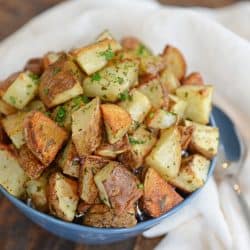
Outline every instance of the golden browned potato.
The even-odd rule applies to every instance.
[[[0,82],[0,96],[1,98],[10,86],[17,78],[19,76],[20,72],[17,72],[13,73],[8,77],[4,80]]]
[[[210,163],[211,162],[201,155],[196,154],[191,156],[190,156],[182,161],[181,167],[179,172],[177,176],[173,178],[170,179],[169,182],[176,187],[188,193],[192,192],[204,185],[207,178],[207,176],[210,164]]]
[[[27,146],[28,145],[23,145],[19,150],[18,160],[21,166],[24,170],[27,176],[32,179],[36,179],[40,177],[43,172],[46,168],[48,166],[43,165],[34,155],[29,149]]]
[[[180,133],[177,127],[175,126],[169,128],[162,131],[159,139],[154,147],[148,156],[147,156],[145,161],[148,166],[154,168],[165,180],[169,180],[169,178],[174,178],[178,174],[181,162],[181,140]]]
[[[96,184],[98,188],[100,197],[103,203],[114,209],[117,214],[121,214],[134,204],[142,195],[142,190],[138,188],[139,181],[138,178],[134,175],[121,164],[118,162],[110,162],[97,173],[94,178]]]
[[[145,176],[144,184],[143,207],[146,213],[153,217],[158,217],[165,213],[175,206],[180,203],[183,199],[174,189],[171,185],[170,185],[152,168],[148,168],[148,169]]]
[[[43,212],[49,212],[48,202],[47,195],[47,191],[49,175],[51,171],[45,171],[42,175],[42,176],[37,179],[32,179],[27,181],[25,185],[27,194],[29,199],[31,199],[32,206],[33,206],[37,209]]]
[[[186,107],[187,109],[187,102],[181,99],[174,95],[169,95],[169,111],[173,113],[177,114],[179,119],[177,120],[182,120],[180,119],[184,118]]]
[[[128,151],[126,151],[120,155],[119,156],[119,161],[120,161],[126,165],[131,166],[129,167],[133,169],[142,166],[143,161],[145,157],[150,151],[156,142],[156,137],[142,125],[134,131],[134,133],[129,136],[129,139],[130,147]]]
[[[4,115],[9,115],[13,114],[17,112],[17,109],[8,104],[1,99],[0,100],[0,113]]]
[[[72,50],[72,54],[75,59],[81,68],[89,75],[90,75],[96,72],[101,69],[115,56],[115,52],[121,49],[120,45],[115,40],[109,39],[105,39],[95,43],[82,48],[77,49],[73,51]]]
[[[79,192],[80,198],[84,201],[89,204],[93,204],[99,202],[98,190],[95,183],[94,179],[94,175],[98,173],[106,164],[110,161],[106,159],[101,157],[95,156],[85,156],[82,161],[81,164],[79,174]]]
[[[68,136],[67,132],[56,124],[56,123],[44,114],[38,111],[34,111],[27,115],[24,122],[24,136],[26,143],[28,147],[35,156],[46,166],[50,165],[50,164],[54,159],[57,153],[60,149],[66,140]]]
[[[167,91],[161,83],[159,77],[156,77],[151,80],[150,81],[143,84],[138,87],[138,90],[146,96],[147,96],[150,101],[153,108],[156,109],[163,107],[167,108],[168,106],[168,95]]]
[[[66,55],[62,52],[48,52],[48,53],[44,55],[43,59],[43,63],[44,69],[47,69],[49,65],[53,64],[54,63],[62,57]]]
[[[178,88],[180,86],[180,82],[179,81],[174,74],[169,68],[167,68],[163,70],[160,75],[160,79],[162,86],[163,86],[167,89],[169,93],[174,94],[177,87]]]
[[[81,74],[78,68],[74,63],[74,62],[64,57],[63,57],[48,67],[43,74],[41,78],[41,81],[39,85],[39,95],[41,99],[48,108],[50,108],[62,103],[66,102],[71,99],[83,93],[83,90],[80,83],[81,79]]]
[[[209,85],[184,85],[176,89],[176,95],[183,100],[187,102],[187,106],[185,112],[185,118],[189,119],[195,122],[203,124],[207,124],[209,122],[209,118],[212,106],[212,102],[213,86]]]
[[[5,131],[9,137],[16,148],[20,148],[25,142],[23,130],[23,126],[24,120],[27,114],[27,112],[20,112],[7,116],[3,119],[2,120],[2,124]]]
[[[159,72],[160,72],[164,69],[165,65],[165,62],[163,58],[159,56],[153,56],[153,55],[151,56],[141,57],[140,62],[139,73],[140,75],[144,75],[157,76]]]
[[[124,96],[123,100],[118,104],[127,111],[130,115],[133,121],[131,128],[132,132],[137,126],[138,128],[138,124],[142,123],[150,110],[152,106],[149,100],[146,96],[136,89],[133,89],[128,95]]]
[[[44,112],[46,112],[46,108],[42,101],[38,100],[34,100],[30,102],[23,110],[23,111],[28,112],[35,110],[38,111],[46,113]]]
[[[125,37],[121,40],[121,44],[125,51],[132,51],[134,55],[138,57],[142,57],[151,56],[152,54],[151,50],[142,43],[138,38],[132,37]]]
[[[61,168],[63,173],[70,176],[78,178],[79,176],[79,171],[80,165],[77,152],[75,146],[72,141],[73,140],[70,140],[65,147],[58,156],[57,161],[58,166]]]
[[[48,192],[48,201],[49,205],[50,213],[63,220],[68,221],[73,221],[76,212],[79,199],[78,193],[77,192],[78,188],[78,184],[77,181],[71,179],[65,176],[58,172],[56,172],[51,175],[49,179]]]
[[[19,164],[16,153],[11,146],[7,145],[0,144],[0,163],[1,161],[0,168],[0,185],[5,189],[12,195],[17,197],[20,198],[25,194],[25,189],[24,185],[28,179],[28,177],[25,173],[24,171]]]
[[[104,122],[107,134],[107,136],[109,143],[113,144],[119,141],[127,132],[130,126],[131,126],[132,120],[129,113],[124,109],[117,105],[113,104],[102,104],[101,107],[102,115]]]
[[[186,126],[191,126],[193,127],[193,131],[190,144],[190,149],[194,152],[200,153],[201,154],[206,157],[206,158],[211,159],[216,155],[218,151],[219,141],[219,129],[215,127],[207,126],[188,121],[184,121]]]
[[[116,214],[114,210],[103,204],[96,204],[91,207],[87,212],[84,217],[83,222],[84,225],[96,227],[111,228],[109,227],[116,228],[127,228],[135,226],[137,222],[135,215],[135,209],[132,207],[128,209],[122,213],[118,215]]]
[[[188,147],[191,141],[193,135],[194,127],[191,125],[187,126],[178,126],[178,129],[180,133],[181,137],[181,146],[182,150],[186,150]]]
[[[29,71],[39,76],[43,73],[44,69],[43,59],[41,58],[30,58],[32,59],[28,60],[24,68],[24,71]]]
[[[95,152],[95,154],[100,156],[112,159],[115,159],[117,156],[118,155],[123,153],[129,150],[130,148],[129,140],[127,135],[125,135],[122,139],[117,142],[113,144],[110,144],[105,142],[100,145]]]
[[[101,118],[100,103],[100,99],[97,97],[89,103],[77,110],[72,113],[72,140],[76,147],[77,153],[78,151],[79,156],[87,155],[93,153],[97,149],[101,142]]]
[[[182,85],[204,85],[204,82],[202,77],[200,73],[198,72],[194,72],[192,73],[187,76],[181,81]]]
[[[118,61],[111,64],[99,71],[84,79],[83,86],[85,96],[94,97],[98,96],[104,101],[115,102],[124,98],[124,97],[128,92],[130,87],[137,85],[138,81],[138,62],[134,60],[125,60],[121,61]]]
[[[38,89],[38,76],[33,74],[32,72],[26,71],[25,72],[21,72],[17,77],[11,84],[5,92],[2,97],[3,101],[4,101],[8,104],[18,109],[22,109],[36,96]]]
[[[156,129],[165,129],[170,127],[176,124],[178,120],[178,118],[177,114],[170,112],[167,111],[163,109],[158,109],[158,110],[150,112],[147,118],[146,123],[149,128]]]
[[[176,48],[172,46],[168,45],[169,46],[166,46],[162,54],[162,56],[165,62],[167,68],[172,71],[178,80],[182,80],[186,73],[186,62],[184,57],[180,51]]]

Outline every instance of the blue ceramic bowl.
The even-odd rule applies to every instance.
[[[123,229],[115,229],[97,228],[91,227],[65,222],[49,215],[40,212],[26,205],[26,204],[9,194],[0,186],[0,190],[8,200],[14,204],[18,209],[35,223],[39,225],[43,228],[52,233],[61,237],[75,242],[89,244],[105,244],[120,241],[140,234],[146,230],[149,229],[180,210],[189,203],[198,193],[202,188],[195,191],[182,202],[178,205],[163,215],[157,218],[152,219],[142,222],[138,223],[135,227]],[[208,174],[208,179],[212,175],[214,170],[215,164],[215,158],[211,162],[210,168]],[[210,122],[213,127],[215,124],[213,117],[211,117]]]

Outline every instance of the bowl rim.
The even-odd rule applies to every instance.
[[[135,226],[128,228],[100,228],[77,224],[76,223],[64,221],[49,214],[44,213],[37,210],[27,205],[27,204],[15,197],[10,194],[0,185],[0,191],[13,205],[22,210],[26,210],[26,214],[30,213],[34,216],[39,217],[44,220],[48,220],[58,226],[63,227],[67,229],[78,231],[83,231],[87,230],[90,233],[100,233],[104,234],[117,233],[115,234],[129,233],[135,231],[140,231],[144,229],[147,229],[155,225],[160,223],[161,221],[174,214],[181,209],[187,205],[192,199],[196,197],[198,193],[202,190],[214,172],[216,160],[216,155],[211,161],[206,182],[203,186],[195,191],[186,198],[180,203],[176,206],[164,214],[159,217],[155,218],[151,218],[147,220],[142,222],[138,222]],[[210,119],[210,123],[212,127],[216,127],[216,124],[212,114],[211,113]]]

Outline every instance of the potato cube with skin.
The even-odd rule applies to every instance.
[[[20,165],[17,159],[17,156],[15,152],[11,147],[6,145],[0,144],[0,163],[1,161],[0,168],[0,185],[5,189],[12,195],[21,199],[25,192],[25,188],[24,185],[28,179],[28,177]]]
[[[43,60],[44,69],[47,69],[49,65],[53,64],[54,63],[59,60],[61,56],[64,56],[64,53],[60,52],[59,53],[55,52],[48,52],[48,53],[44,55]]]
[[[153,217],[158,217],[165,213],[174,207],[182,201],[183,199],[174,189],[171,185],[170,185],[152,168],[148,168],[148,169],[145,176],[144,184],[143,207],[147,214],[148,214]]]
[[[97,186],[98,187],[101,200],[108,206],[114,209],[117,214],[122,214],[125,210],[133,205],[142,195],[142,190],[138,188],[139,181],[135,175],[134,175],[122,165],[117,162],[110,162],[95,175],[94,179]]]
[[[183,79],[181,83],[183,84],[181,85],[204,85],[204,82],[202,77],[200,73],[198,72],[194,72],[190,74]]]
[[[61,168],[63,173],[66,175],[68,175],[77,178],[79,177],[79,173],[80,165],[78,155],[75,146],[72,141],[73,140],[70,140],[65,147],[58,156],[57,165]]]
[[[147,125],[149,128],[158,129],[165,129],[170,127],[176,124],[178,120],[178,116],[174,113],[170,112],[167,111],[162,109],[158,109],[158,110],[150,112],[147,119]]]
[[[52,120],[44,114],[38,111],[34,111],[29,113],[26,117],[24,123],[24,136],[26,143],[28,147],[35,156],[46,166],[50,165],[50,164],[54,159],[56,155],[68,137],[68,135],[66,131],[60,127]]]
[[[148,98],[143,94],[139,91],[135,89],[133,89],[130,93],[127,99],[119,103],[119,105],[127,111],[130,115],[132,119],[134,124],[131,126],[135,127],[137,123],[142,123],[144,119],[150,110],[152,106]]]
[[[125,60],[121,62],[117,62],[106,67],[100,71],[97,72],[91,76],[84,79],[83,86],[84,94],[89,97],[94,97],[98,96],[104,101],[115,102],[122,98],[124,94],[128,91],[131,86],[137,85],[138,81],[138,62],[133,60]]]
[[[64,57],[62,58],[51,65],[46,69],[41,78],[41,81],[39,85],[39,95],[44,104],[49,108],[50,108],[63,103],[83,93],[83,90],[80,82],[81,80],[81,74],[77,66],[70,60]]]
[[[170,99],[169,106],[169,111],[178,115],[179,120],[180,119],[184,118],[186,107],[187,109],[187,102],[181,99],[174,95],[169,95],[169,101]]]
[[[147,96],[150,101],[153,108],[156,109],[163,107],[167,107],[168,105],[168,94],[166,90],[161,84],[160,79],[157,77],[154,78],[148,82],[139,86],[138,89],[138,90],[146,96]]]
[[[186,150],[188,147],[191,141],[193,135],[194,127],[191,125],[187,125],[189,126],[178,126],[178,129],[180,133],[181,137],[181,146],[182,150]]]
[[[44,70],[43,59],[41,58],[32,58],[28,60],[24,68],[24,71],[29,71],[35,74],[36,75],[40,76],[43,72]]]
[[[185,192],[189,193],[192,192],[201,187],[205,184],[210,164],[210,163],[211,162],[201,155],[196,154],[191,156],[190,156],[182,161],[181,167],[179,172],[177,176],[169,180],[169,181],[173,186],[177,187]]]
[[[30,102],[23,110],[23,111],[27,112],[35,110],[38,111],[42,112],[46,112],[46,108],[42,101],[38,100],[34,100]]]
[[[47,190],[48,182],[50,171],[46,171],[44,174],[37,179],[32,179],[27,181],[25,185],[28,198],[30,198],[33,206],[40,211],[47,212],[49,211],[47,195]]]
[[[4,94],[2,98],[8,104],[18,109],[22,109],[34,98],[37,93],[38,89],[38,78],[33,76],[35,75],[34,74],[28,71],[24,72],[21,72],[11,85],[8,88]]]
[[[133,207],[129,208],[121,214],[117,215],[114,210],[103,204],[96,204],[89,209],[85,215],[83,220],[83,224],[89,226],[103,228],[127,228],[135,226],[137,222],[135,215],[135,210]]]
[[[91,101],[91,102],[77,110],[72,113],[72,139],[78,153],[80,157],[86,155],[93,153],[97,149],[101,142],[101,118],[100,103],[100,99],[97,97]]]
[[[110,30],[106,30],[104,31],[100,34],[99,35],[96,40],[98,42],[106,40],[108,40],[112,41],[113,46],[113,50],[116,51],[118,51],[122,49],[122,48],[119,42],[117,42],[109,31]]]
[[[157,75],[158,73],[164,69],[165,65],[164,59],[161,57],[160,56],[156,56],[152,55],[153,56],[141,57],[140,62],[139,74],[142,75],[158,76]]]
[[[5,102],[1,99],[0,100],[0,114],[7,115],[9,115],[17,112],[17,109]]]
[[[41,176],[41,175],[46,168],[48,166],[43,165],[34,155],[25,144],[19,150],[18,160],[21,166],[24,170],[27,176],[32,179],[36,179]]]
[[[79,189],[78,189],[80,197],[82,200],[89,204],[99,203],[100,202],[98,194],[98,189],[96,185],[94,180],[94,176],[106,165],[110,162],[106,159],[101,157],[95,156],[86,156],[82,158],[79,174]]]
[[[185,111],[185,118],[201,124],[206,124],[209,122],[209,118],[212,106],[212,101],[213,87],[210,85],[203,85],[205,86],[199,85],[184,85],[176,89],[176,95],[183,100],[187,102],[187,107]]]
[[[129,150],[126,151],[120,155],[119,156],[119,161],[120,161],[126,165],[127,165],[132,169],[142,166],[143,162],[143,161],[146,156],[150,151],[156,142],[156,137],[149,131],[143,126],[142,125],[134,131],[134,133],[129,136],[129,140],[130,146]]]
[[[184,57],[180,51],[176,48],[172,46],[168,45],[169,46],[166,46],[162,54],[162,56],[165,62],[166,66],[166,68],[172,71],[177,78],[179,80],[180,80],[185,76],[186,72],[186,62]]]
[[[79,197],[77,192],[78,188],[78,184],[77,181],[71,179],[65,176],[58,172],[56,172],[51,175],[49,179],[48,192],[48,200],[50,213],[63,220],[68,221],[73,221],[76,212],[79,199]]]
[[[186,120],[185,123],[186,126],[191,126],[193,127],[193,131],[190,144],[190,149],[194,152],[200,153],[202,155],[209,159],[211,159],[216,155],[218,151],[219,141],[219,129],[215,127],[207,126],[199,124]]]
[[[160,75],[160,79],[162,86],[164,86],[167,90],[170,93],[174,94],[177,87],[178,88],[180,86],[180,82],[179,81],[174,74],[170,69],[167,68],[163,70]]]
[[[5,131],[9,137],[16,148],[20,148],[25,142],[23,130],[23,126],[24,120],[27,114],[27,112],[18,112],[18,113],[7,116],[2,120],[2,124],[4,128]]]
[[[159,139],[150,153],[146,158],[145,163],[150,167],[154,168],[165,180],[169,180],[169,179],[174,177],[178,174],[181,162],[181,142],[180,133],[177,127],[175,126],[164,130],[163,129]]]
[[[90,75],[98,71],[104,67],[108,62],[110,60],[114,57],[116,51],[120,50],[121,47],[117,45],[117,41],[110,39],[105,39],[95,43],[82,48],[77,49],[73,51],[72,50],[72,54],[79,65],[88,75]]]
[[[130,148],[129,140],[127,135],[125,135],[122,139],[113,144],[105,143],[105,142],[100,145],[95,152],[96,156],[97,155],[111,159],[115,159],[118,155],[123,153],[129,150]]]
[[[118,105],[110,104],[102,104],[101,107],[102,115],[104,122],[106,130],[109,143],[113,144],[119,141],[127,132],[130,126],[131,126],[132,120],[128,112],[119,106]]]

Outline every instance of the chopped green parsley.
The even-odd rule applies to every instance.
[[[124,90],[124,92],[119,94],[119,99],[122,101],[126,101],[127,100],[131,101],[132,99],[132,97],[129,93],[127,89],[125,92]]]
[[[62,125],[62,124],[64,121],[66,117],[66,109],[62,106],[60,106],[57,111],[56,115],[55,120],[58,124]]]
[[[91,77],[91,81],[93,82],[94,81],[100,81],[101,80],[101,76],[100,76],[99,72],[94,73]]]
[[[98,53],[101,55],[99,56],[104,56],[107,61],[111,60],[115,55],[110,46],[109,44],[107,51],[106,49],[105,51]]]
[[[133,145],[140,144],[144,144],[145,142],[146,141],[140,140],[138,140],[130,136],[129,137],[129,143]]]

